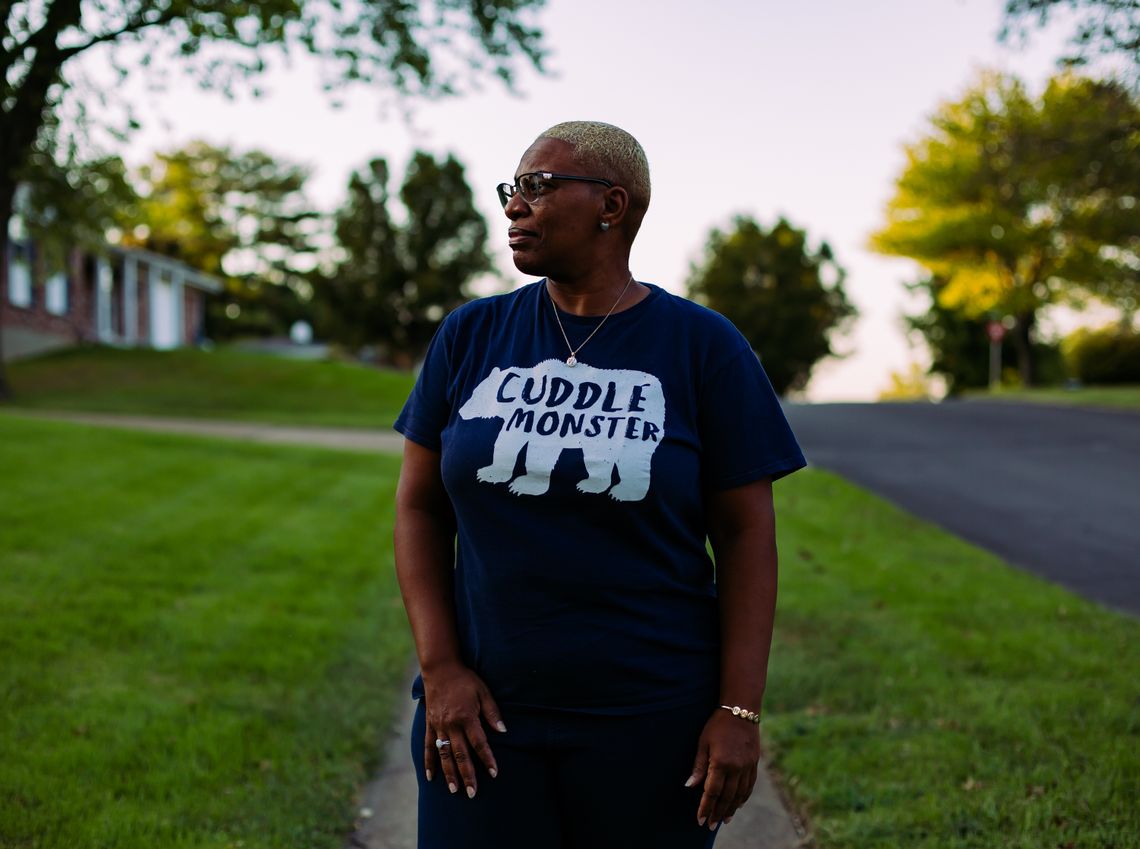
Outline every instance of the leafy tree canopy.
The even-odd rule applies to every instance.
[[[907,161],[887,210],[887,224],[871,237],[872,246],[881,252],[913,258],[946,282],[937,293],[942,305],[976,316],[991,312],[1016,316],[1022,377],[1027,386],[1033,383],[1029,334],[1040,306],[1061,301],[1081,308],[1089,297],[1099,297],[1130,311],[1136,309],[1140,266],[1140,108],[1122,84],[1065,75],[1051,80],[1040,99],[1034,100],[1017,79],[988,73],[959,100],[945,104],[932,116],[929,134],[906,148]]]
[[[139,195],[134,203],[120,208],[116,217],[124,245],[140,247],[180,259],[197,268],[224,279],[228,297],[209,301],[208,333],[215,338],[249,334],[283,333],[289,322],[305,316],[304,300],[309,294],[308,272],[316,265],[322,220],[304,193],[309,169],[256,150],[242,153],[196,140],[177,150],[159,154],[133,176]]]
[[[846,274],[835,260],[826,241],[815,252],[808,246],[806,233],[782,218],[767,232],[754,219],[740,215],[728,232],[713,230],[708,239],[703,261],[693,267],[688,282],[689,296],[726,316],[737,326],[761,358],[764,368],[778,394],[805,388],[815,364],[823,358],[836,355],[831,346],[831,332],[844,329],[857,311],[848,301],[842,284]]]
[[[232,279],[254,278],[267,283],[283,285],[298,281],[314,265],[319,216],[304,193],[309,168],[277,159],[261,151],[236,152],[227,147],[218,147],[196,140],[179,149],[158,155],[134,175],[140,199],[119,214],[124,243],[180,258],[205,272]]]
[[[274,0],[258,3],[182,0],[104,2],[100,0],[0,3],[0,216],[7,220],[15,184],[46,124],[60,125],[67,93],[83,87],[79,101],[67,112],[73,124],[88,124],[87,99],[105,107],[107,87],[84,86],[74,60],[97,50],[106,55],[121,80],[140,69],[159,84],[172,67],[187,70],[205,87],[231,94],[239,83],[263,72],[271,60],[301,50],[320,59],[321,85],[328,91],[359,82],[410,95],[437,96],[455,93],[463,83],[491,73],[511,85],[520,58],[540,68],[544,53],[530,14],[543,0],[437,0],[433,3],[414,3],[403,0]],[[132,114],[118,132],[123,135],[138,124]],[[76,151],[65,148],[52,153],[70,160]]]
[[[379,347],[382,358],[396,365],[409,365],[422,354],[444,314],[467,300],[463,287],[475,276],[492,269],[486,249],[487,225],[475,207],[462,165],[452,155],[440,162],[425,152],[415,152],[398,195],[406,212],[400,223],[392,216],[389,167],[384,159],[374,159],[351,177],[346,201],[336,215],[335,230],[341,256],[334,270],[314,276],[314,294],[323,311],[322,333],[356,350],[368,344]]]
[[[0,34],[0,112],[11,131],[2,136],[18,144],[4,151],[5,155],[27,148],[38,130],[44,109],[58,105],[62,90],[72,81],[62,71],[74,58],[100,47],[110,48],[112,66],[123,79],[139,65],[160,75],[173,66],[191,71],[204,86],[230,93],[238,82],[265,70],[268,58],[300,50],[316,56],[321,62],[323,87],[330,90],[361,81],[411,95],[433,96],[453,94],[465,82],[488,72],[511,84],[519,57],[540,68],[544,53],[531,13],[542,0],[437,0],[431,4],[400,0],[269,0],[257,3],[210,0],[119,0],[52,0],[46,3],[25,0],[0,4],[4,27]],[[129,54],[138,62],[124,61],[117,51],[132,44],[142,48]]]

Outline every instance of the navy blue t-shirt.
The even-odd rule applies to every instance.
[[[785,475],[807,465],[769,382],[747,341],[726,318],[654,286],[636,306],[613,315],[580,352],[573,368],[542,280],[508,294],[475,300],[449,314],[434,337],[417,383],[394,427],[411,440],[441,453],[442,476],[457,519],[455,599],[464,658],[502,703],[595,713],[632,713],[715,697],[719,683],[719,635],[714,567],[707,550],[703,492]],[[601,320],[558,312],[572,345],[580,344]]]

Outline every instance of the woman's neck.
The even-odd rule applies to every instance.
[[[547,278],[546,290],[559,309],[570,314],[580,316],[602,316],[611,311],[615,313],[630,308],[648,295],[649,289],[633,279],[627,268],[622,274],[593,275],[588,278],[570,281]]]

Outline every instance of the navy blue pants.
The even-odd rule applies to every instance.
[[[422,699],[415,714],[410,743],[419,785],[419,849],[711,849],[716,834],[697,824],[697,809],[703,788],[682,786],[691,773],[699,736],[715,705],[705,704],[631,716],[601,716],[503,707],[508,733],[486,730],[500,773],[493,779],[476,759],[477,796],[469,800],[462,787],[452,795],[437,764],[431,783],[425,780],[423,758],[425,711]]]

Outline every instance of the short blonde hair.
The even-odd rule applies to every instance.
[[[551,138],[571,144],[574,148],[574,157],[588,172],[588,176],[603,177],[623,187],[629,192],[632,203],[643,215],[649,204],[651,191],[649,167],[646,155],[640,143],[629,133],[613,125],[595,121],[571,121],[558,124],[541,133],[538,138]]]

